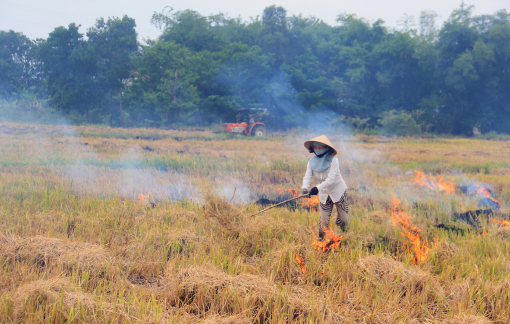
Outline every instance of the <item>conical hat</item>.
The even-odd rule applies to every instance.
[[[329,140],[325,135],[321,135],[321,136],[314,138],[305,142],[304,144],[305,148],[309,150],[311,145],[314,143],[312,142],[318,142],[326,145],[332,148],[334,152],[335,156],[337,153],[337,151],[333,146]]]

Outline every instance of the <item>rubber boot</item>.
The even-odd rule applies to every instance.
[[[337,220],[336,225],[338,226],[341,228],[342,232],[345,232],[343,233],[347,232],[347,224],[345,222],[341,221],[338,222]]]
[[[319,240],[322,241],[324,240],[324,233],[319,227],[318,234]]]

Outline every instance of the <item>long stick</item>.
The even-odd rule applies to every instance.
[[[250,217],[256,216],[257,215],[268,210],[273,208],[284,204],[301,198],[310,198],[310,196],[308,195],[302,195],[284,201],[269,207],[263,210],[249,216]]]

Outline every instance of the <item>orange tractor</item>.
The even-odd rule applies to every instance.
[[[266,134],[265,124],[261,122],[261,118],[268,115],[267,109],[259,108],[244,108],[238,110],[237,119],[237,123],[224,123],[223,128],[224,132],[229,132],[242,134],[250,136],[265,136]]]

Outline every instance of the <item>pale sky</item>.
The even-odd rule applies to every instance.
[[[255,1],[223,0],[210,1],[200,0],[174,1],[170,0],[150,0],[144,1],[122,0],[0,0],[0,30],[13,30],[17,32],[21,32],[32,39],[39,38],[47,38],[48,34],[57,26],[67,26],[72,22],[81,25],[80,32],[85,33],[87,28],[91,27],[99,17],[120,17],[127,15],[135,19],[140,42],[144,38],[157,38],[161,32],[149,23],[154,11],[160,12],[164,7],[169,6],[177,10],[192,9],[203,15],[225,13],[232,17],[240,16],[245,20],[262,14],[264,8],[273,4],[285,8],[288,12],[288,16],[301,13],[305,17],[314,16],[331,25],[336,25],[335,18],[342,13],[353,13],[372,22],[380,18],[385,21],[387,26],[396,27],[398,22],[405,14],[414,16],[417,24],[421,10],[434,10],[440,17],[436,20],[436,24],[439,28],[454,9],[459,7],[461,0],[357,0],[317,0],[313,1],[293,0],[261,0]],[[510,10],[510,0],[466,0],[466,4],[475,4],[474,15],[492,14],[501,9]]]

